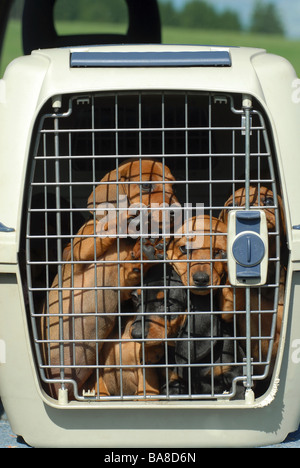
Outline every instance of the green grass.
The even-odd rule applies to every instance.
[[[163,39],[164,43],[202,44],[209,45],[241,46],[250,47],[256,47],[266,49],[269,53],[273,53],[284,57],[291,62],[300,77],[300,40],[289,40],[280,36],[254,34],[223,31],[217,31],[207,30],[198,32],[194,30],[179,30],[176,28],[167,28],[163,35]]]
[[[290,40],[279,36],[259,35],[255,34],[221,31],[186,29],[167,27],[163,29],[163,43],[168,44],[194,44],[217,45],[238,46],[257,47],[266,49],[267,51],[284,57],[290,61],[294,67],[299,77],[300,75],[300,40]],[[126,29],[126,25],[113,24],[93,25],[81,22],[61,22],[57,24],[57,29],[59,34],[80,34],[89,32],[110,33],[124,33]],[[12,21],[9,26],[3,52],[0,70],[0,76],[2,76],[6,66],[15,57],[22,55],[21,36],[21,31],[20,24],[16,21]]]
[[[20,24],[16,21],[11,21],[6,32],[5,40],[2,52],[1,60],[0,65],[0,76],[2,76],[5,69],[8,64],[15,58],[22,55],[21,29]]]

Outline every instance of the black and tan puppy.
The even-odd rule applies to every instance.
[[[242,381],[244,352],[239,344],[233,337],[233,331],[230,325],[222,320],[219,315],[211,313],[210,296],[201,297],[191,294],[191,312],[186,317],[184,325],[181,329],[175,344],[175,353],[176,371],[181,384],[173,380],[169,382],[169,394],[181,394],[188,391],[195,395],[200,395],[206,397],[232,393],[234,399],[244,399],[245,389]]]
[[[150,268],[143,282],[144,287],[143,292],[140,288],[132,292],[132,298],[135,308],[137,314],[131,328],[131,335],[136,341],[143,340],[144,344],[144,351],[145,355],[158,348],[164,350],[164,354],[161,358],[160,364],[166,363],[175,365],[174,354],[174,342],[185,319],[187,306],[187,296],[186,289],[183,285],[179,276],[169,264],[161,264],[161,263]],[[166,378],[175,388],[179,387],[181,391],[182,384],[172,366],[167,368],[167,373],[160,367],[156,366],[158,375],[160,376],[160,392],[164,393]]]
[[[172,267],[168,264],[159,264],[149,269],[143,281],[144,290],[138,289],[132,292],[132,299],[135,306],[136,318],[132,325],[131,332],[132,337],[137,340],[141,339],[145,339],[145,346],[149,347],[157,344],[165,339],[176,337],[181,326],[185,320],[186,308],[186,291],[181,282],[180,278]]]
[[[233,391],[235,398],[243,399],[245,390],[242,382],[243,370],[242,366],[244,355],[242,348],[234,340],[230,324],[223,322],[218,314],[214,315],[211,311],[210,295],[202,296],[191,294],[189,300],[180,278],[170,265],[166,265],[166,275],[163,274],[164,265],[159,265],[150,269],[145,278],[144,285],[150,288],[143,291],[143,298],[140,290],[134,290],[133,297],[136,307],[137,315],[135,320],[132,324],[131,335],[136,339],[144,339],[146,348],[156,345],[162,340],[169,338],[168,356],[165,361],[169,366],[174,364],[174,368],[170,367],[165,375],[161,371],[161,394],[182,395],[189,393],[189,371],[191,376],[191,394],[214,395]],[[235,382],[236,377],[241,378]],[[168,382],[165,381],[168,374]],[[189,313],[187,302],[189,302]]]

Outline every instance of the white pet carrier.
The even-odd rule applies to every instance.
[[[298,310],[300,302],[300,206],[298,165],[300,108],[295,98],[297,81],[294,70],[286,60],[259,49],[161,45],[155,46],[105,46],[40,50],[11,62],[0,84],[1,157],[0,240],[0,392],[13,431],[34,447],[218,447],[259,446],[276,443],[298,428],[300,417],[299,387],[300,383],[300,320]]]

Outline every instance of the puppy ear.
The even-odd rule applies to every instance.
[[[64,248],[63,252],[62,257],[63,255],[63,260],[66,261],[72,260],[71,259],[71,243],[70,243]]]
[[[222,222],[225,223],[225,216],[226,210],[222,210],[219,215],[218,219]]]
[[[173,181],[177,180],[175,178],[168,167],[166,166],[164,167],[165,173],[165,179]]]
[[[87,207],[96,209],[99,204],[108,202],[113,204],[117,202],[117,194],[119,197],[126,195],[124,188],[121,182],[125,180],[121,167],[118,170],[118,185],[117,182],[117,170],[114,170],[106,174],[101,180],[90,195],[88,199]],[[104,182],[116,182],[116,184],[111,183],[107,184]]]
[[[171,240],[168,245],[167,247],[166,254],[166,259],[172,260],[171,259],[173,258],[174,252],[174,247],[175,245],[174,240]]]
[[[135,162],[135,160],[134,160],[123,164],[124,165],[119,166],[118,170],[119,180],[130,180],[133,174],[132,175],[133,169],[133,165]]]

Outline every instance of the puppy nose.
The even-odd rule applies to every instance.
[[[138,319],[134,322],[133,323],[131,329],[131,334],[132,338],[137,340],[148,337],[149,329],[149,324],[146,320],[144,324],[143,323],[142,319]]]
[[[137,339],[141,339],[142,337],[142,325],[140,321],[137,321],[132,324],[131,330],[131,334],[132,338]]]
[[[198,272],[193,274],[193,279],[195,286],[206,286],[209,282],[210,278],[208,274],[204,272]]]

